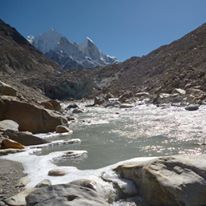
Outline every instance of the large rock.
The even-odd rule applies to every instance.
[[[104,107],[117,107],[121,104],[118,99],[119,98],[111,98],[106,102],[104,103]]]
[[[29,188],[25,190],[24,190],[17,194],[5,200],[6,204],[10,206],[26,206],[26,199],[25,201],[26,196],[28,196],[31,192],[35,190],[35,188]]]
[[[17,90],[15,89],[11,86],[1,81],[0,82],[0,95],[15,96],[17,95]]]
[[[83,110],[76,108],[78,109],[74,109],[73,112],[75,114],[83,113]]]
[[[170,94],[166,93],[161,93],[153,97],[153,104],[162,104],[177,103],[183,103],[184,101],[184,96],[179,94],[179,93]]]
[[[17,142],[6,138],[7,139],[2,140],[1,145],[1,149],[24,149],[24,146],[21,144]]]
[[[8,137],[13,140],[18,142],[26,146],[32,145],[36,145],[48,143],[47,141],[31,134],[24,132],[18,132],[10,130],[6,130],[3,134],[3,135]]]
[[[139,191],[138,195],[142,196],[147,205],[158,206],[178,206],[182,205],[189,206],[201,206],[205,205],[206,201],[206,155],[195,157],[186,157],[182,156],[170,157],[157,158],[148,162],[139,162],[127,163],[116,168],[115,171],[123,178],[129,179],[134,181]]]
[[[47,109],[58,111],[61,111],[62,109],[59,101],[55,100],[48,100],[50,101],[46,101],[39,103]]]
[[[106,101],[106,99],[102,96],[96,96],[94,99],[94,105],[101,105],[105,103]]]
[[[119,97],[119,101],[123,103],[127,101],[125,100],[127,100],[133,97],[133,93],[131,92],[127,92],[123,94]]]
[[[57,125],[60,125],[67,122],[65,119],[49,110],[46,110],[42,108],[35,105],[24,102],[19,101],[17,98],[5,97],[5,96],[0,98],[0,120],[9,119],[13,120],[19,124],[19,130],[24,131],[29,131],[34,133],[38,133],[55,131]]]
[[[74,109],[79,108],[77,104],[73,103],[74,104],[69,104],[66,108],[66,110]]]
[[[181,95],[185,95],[186,93],[187,92],[183,89],[179,88],[175,88],[173,91],[173,93],[177,93]]]
[[[27,206],[55,206],[59,205],[64,206],[87,206],[91,205],[98,206],[109,206],[109,204],[105,201],[103,197],[92,189],[85,187],[72,184],[69,184],[65,185],[56,185],[52,186],[44,187],[37,189],[26,197]]]
[[[58,133],[62,133],[71,132],[71,130],[67,127],[62,125],[58,125],[56,128],[56,132]]]
[[[195,111],[199,109],[199,105],[193,104],[195,105],[187,105],[189,106],[185,107],[185,110],[190,111]]]
[[[14,122],[16,121],[10,120],[2,120],[4,121],[0,121],[0,131],[5,131],[9,129],[9,130],[18,131],[19,126],[18,123]]]
[[[62,176],[66,175],[66,172],[64,170],[58,169],[52,169],[54,170],[50,170],[48,173],[48,176]]]
[[[139,98],[139,100],[143,100],[147,98],[150,98],[150,94],[147,92],[139,92],[135,94],[135,97]]]

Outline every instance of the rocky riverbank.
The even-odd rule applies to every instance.
[[[21,165],[22,164],[17,162],[1,159],[0,160],[0,205],[2,206],[6,205],[5,200],[10,197],[13,196],[23,190],[23,188],[19,181],[21,178],[25,176],[23,166]]]
[[[32,189],[28,189],[20,195],[18,195],[5,201],[6,202],[10,201],[10,205],[16,206],[19,205],[35,206],[42,205],[59,205],[63,206],[70,205],[96,205],[100,206],[113,205],[133,205],[144,206],[148,205],[161,206],[177,206],[181,205],[194,206],[201,206],[205,204],[206,200],[206,168],[205,155],[189,156],[173,156],[154,158],[139,158],[128,160],[100,169],[91,171],[89,174],[88,171],[83,172],[81,177],[68,183],[58,184],[53,185],[49,180],[42,181]],[[13,200],[11,205],[11,199]]]
[[[52,152],[45,156],[41,154],[42,149],[52,147],[56,145],[66,145],[80,143],[80,139],[56,140],[42,139],[34,133],[51,132],[58,139],[58,135],[71,134],[68,122],[74,120],[91,107],[104,108],[108,109],[108,112],[115,112],[115,115],[122,115],[113,108],[124,111],[128,114],[132,114],[134,107],[140,104],[148,105],[154,101],[153,96],[144,92],[134,95],[130,93],[123,94],[117,98],[110,94],[97,97],[94,99],[94,103],[80,106],[74,102],[63,106],[58,101],[50,100],[36,103],[22,99],[17,96],[17,92],[13,92],[10,85],[1,84],[8,89],[0,90],[8,95],[1,95],[0,107],[1,119],[0,124],[0,128],[2,139],[0,155],[21,152],[21,153],[5,156],[1,158],[20,161],[24,165],[25,172],[28,176],[28,181],[20,186],[16,187],[16,183],[23,173],[23,168],[19,169],[21,166],[14,163],[2,163],[4,170],[11,172],[6,179],[9,183],[7,188],[3,178],[1,183],[6,194],[2,196],[2,205],[11,205],[15,206],[24,205],[30,206],[47,205],[123,205],[136,205],[143,206],[150,205],[159,206],[163,205],[174,206],[178,205],[196,206],[203,205],[205,192],[205,178],[206,168],[204,167],[205,155],[195,156],[174,156],[154,158],[143,158],[124,161],[101,169],[91,170],[79,170],[73,167],[59,167],[54,164],[62,159],[77,159],[88,152],[86,151],[69,150]],[[171,102],[167,99],[172,96],[163,94],[159,96],[162,102],[157,104],[160,108],[159,113],[166,103],[169,108]],[[198,110],[199,106],[188,106],[188,102],[180,102],[179,106],[186,105],[184,112]],[[185,93],[181,90],[177,90],[179,96],[184,97]],[[14,169],[14,173],[8,168],[11,164]],[[10,177],[13,173],[14,175],[10,182]],[[192,194],[193,189],[198,192]],[[144,115],[146,110],[139,114]],[[173,94],[172,98],[178,96]],[[158,195],[153,195],[156,191]]]

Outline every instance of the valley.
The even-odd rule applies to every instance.
[[[84,205],[157,206],[177,206],[181,205],[192,206],[202,206],[206,203],[205,130],[206,93],[205,82],[205,68],[206,28],[204,24],[185,36],[168,45],[163,46],[142,57],[133,57],[123,62],[104,54],[99,50],[91,39],[87,38],[84,43],[79,44],[72,42],[53,30],[35,38],[30,36],[28,41],[14,28],[0,20],[0,140],[1,144],[0,153],[0,186],[0,206],[5,206]]]

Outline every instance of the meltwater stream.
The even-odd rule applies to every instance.
[[[206,106],[201,106],[199,110],[195,111],[187,111],[181,107],[167,107],[163,108],[152,105],[139,105],[132,108],[125,109],[113,108],[105,108],[97,107],[85,108],[85,112],[81,114],[78,114],[78,121],[70,126],[73,130],[73,134],[62,138],[66,140],[73,138],[80,138],[83,143],[75,145],[67,145],[55,146],[51,148],[42,149],[41,155],[47,154],[55,151],[72,150],[86,150],[88,153],[80,158],[71,160],[62,158],[55,163],[59,166],[74,166],[80,169],[94,169],[99,168],[116,163],[116,162],[136,157],[141,157],[158,156],[178,154],[194,154],[205,153],[206,147]]]

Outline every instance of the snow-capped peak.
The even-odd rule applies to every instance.
[[[46,32],[39,35],[40,36],[35,37],[33,41],[33,45],[43,52],[44,53],[49,52],[49,51],[54,49],[58,44],[59,41],[60,43],[60,40],[63,36],[54,29],[52,28],[50,29]]]
[[[34,36],[32,35],[28,35],[26,39],[27,39],[27,41],[31,44],[33,44],[34,38]]]
[[[72,41],[71,41],[61,34],[56,31],[55,29],[51,28],[46,32],[41,34],[36,37],[31,36],[31,35],[27,38],[30,43],[31,43],[48,57],[52,59],[58,63],[64,68],[72,67],[73,65],[77,67],[84,68],[90,68],[98,66],[104,66],[108,64],[111,64],[116,63],[116,59],[110,57],[106,55],[98,49],[94,42],[90,37],[86,37],[84,41],[83,42],[79,44]]]
[[[87,36],[86,39],[86,41],[90,42],[94,44],[94,42],[91,38]]]

